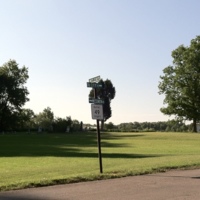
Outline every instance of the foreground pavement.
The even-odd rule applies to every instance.
[[[107,180],[87,182],[53,186],[47,187],[35,188],[13,191],[4,192],[0,192],[0,200],[200,200],[200,169],[197,170],[171,171],[164,173],[160,173],[148,175],[137,176],[122,178]]]

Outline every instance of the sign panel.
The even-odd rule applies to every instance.
[[[101,99],[97,99],[89,98],[89,103],[102,104],[104,104],[104,100]]]
[[[101,76],[99,76],[89,79],[89,82],[99,82],[101,78],[99,77]]]
[[[103,106],[98,104],[91,104],[91,108],[92,118],[93,119],[103,120]]]
[[[87,87],[98,88],[102,88],[103,84],[102,86],[102,83],[91,82],[87,82]]]

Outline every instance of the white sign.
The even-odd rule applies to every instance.
[[[102,105],[92,104],[91,105],[92,119],[104,120],[103,119],[103,106]]]
[[[89,79],[89,82],[96,82],[96,83],[100,81],[101,77],[100,79],[100,76],[99,76]]]

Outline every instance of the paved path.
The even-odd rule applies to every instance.
[[[200,170],[171,171],[163,173],[122,178],[107,180],[79,183],[63,185],[28,189],[15,191],[3,192],[0,193],[0,200],[199,200],[200,198]]]

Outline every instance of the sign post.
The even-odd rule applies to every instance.
[[[99,162],[100,169],[100,173],[103,173],[102,161],[101,146],[101,141],[100,132],[99,123],[99,119],[96,120],[97,124],[97,136],[98,148]],[[96,99],[97,94],[96,93],[96,88],[94,88],[94,98]],[[103,114],[103,109],[102,111],[102,116]],[[103,119],[103,116],[102,117]]]
[[[89,99],[89,103],[94,103],[90,105],[92,106],[91,107],[92,119],[96,119],[97,127],[97,137],[98,151],[99,161],[100,173],[103,173],[102,161],[101,148],[101,139],[100,135],[99,120],[103,120],[103,108],[102,104],[105,102],[101,99],[97,99],[97,88],[101,88],[103,87],[101,83],[97,83],[100,81],[100,76],[99,76],[89,79],[89,82],[87,82],[87,87],[92,87],[94,91],[94,99]]]

